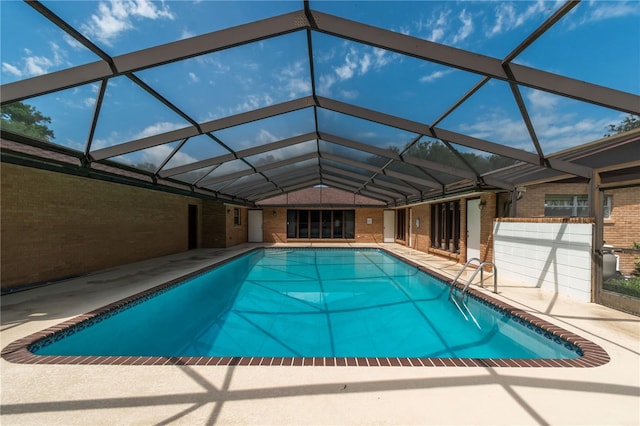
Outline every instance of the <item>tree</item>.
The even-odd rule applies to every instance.
[[[622,121],[617,124],[609,124],[609,131],[603,135],[606,137],[609,137],[613,135],[626,132],[640,127],[640,119],[636,116],[630,115],[625,117]]]
[[[37,139],[42,140],[49,141],[55,138],[54,133],[47,125],[51,123],[51,118],[45,116],[33,106],[20,102],[17,102],[5,105],[0,107],[0,122],[3,129]]]
[[[416,157],[429,160],[460,169],[467,169],[461,160],[447,147],[443,144],[436,143],[432,141],[424,141],[415,145],[410,149],[409,154]],[[494,154],[488,155],[481,155],[470,152],[460,152],[461,157],[479,173],[482,174],[514,164],[516,160]]]

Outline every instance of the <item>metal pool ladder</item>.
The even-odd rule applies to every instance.
[[[497,289],[497,268],[493,262],[487,261],[482,262],[479,258],[470,258],[464,265],[457,275],[453,280],[450,285],[450,293],[449,297],[452,298],[453,292],[456,286],[455,285],[460,277],[467,267],[472,261],[476,261],[480,264],[471,276],[463,288],[461,292],[461,296],[464,296],[473,280],[479,271],[480,273],[480,286],[483,287],[483,269],[485,265],[491,265],[493,269],[494,293],[498,294]]]

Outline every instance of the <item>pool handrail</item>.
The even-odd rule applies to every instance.
[[[450,285],[450,293],[449,297],[451,298],[455,287],[455,285],[458,280],[467,267],[472,261],[476,261],[479,263],[478,267],[471,276],[462,290],[461,294],[464,295],[478,272],[481,274],[480,281],[480,286],[483,287],[483,270],[485,265],[490,265],[493,267],[494,289],[494,293],[498,294],[497,287],[497,268],[493,262],[489,261],[482,261],[478,258],[472,258],[467,260],[467,261],[456,276],[452,281]]]

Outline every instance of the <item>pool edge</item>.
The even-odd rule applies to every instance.
[[[9,362],[23,364],[65,364],[88,365],[174,365],[225,366],[293,366],[400,367],[585,367],[595,367],[607,364],[611,359],[603,348],[595,343],[527,312],[517,308],[472,288],[468,290],[471,295],[536,326],[545,331],[578,347],[583,353],[581,357],[570,359],[515,359],[493,358],[414,358],[392,357],[360,357],[356,358],[342,357],[206,357],[198,356],[194,357],[112,356],[71,356],[37,355],[28,350],[32,345],[39,341],[52,336],[68,328],[141,299],[151,294],[168,289],[182,282],[261,248],[255,248],[230,257],[220,262],[202,268],[94,310],[14,341],[2,349],[0,357]],[[446,283],[450,280],[438,272],[381,247],[370,247],[382,251],[442,280]]]

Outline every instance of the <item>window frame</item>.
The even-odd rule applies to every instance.
[[[355,239],[355,209],[337,209],[333,210],[323,209],[287,209],[286,239],[331,239],[348,240]]]
[[[455,200],[447,202],[431,204],[431,247],[435,249],[447,251],[453,253],[459,253],[460,248],[461,228],[461,209],[459,200]]]

